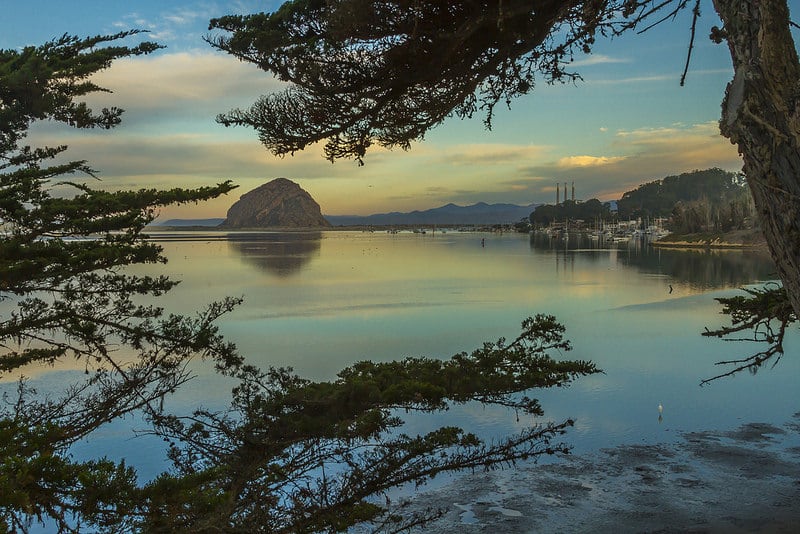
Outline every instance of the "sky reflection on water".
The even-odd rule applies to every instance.
[[[714,297],[733,294],[740,286],[773,278],[770,259],[743,252],[706,253],[660,250],[644,247],[592,248],[592,241],[574,239],[566,243],[518,234],[441,233],[437,234],[333,232],[306,234],[198,234],[184,233],[158,237],[169,260],[166,271],[184,281],[160,303],[171,311],[190,312],[225,296],[245,296],[245,304],[220,322],[221,329],[252,363],[262,366],[291,366],[303,377],[331,380],[340,369],[361,359],[384,361],[410,356],[444,357],[479,347],[485,341],[517,336],[522,319],[537,313],[551,313],[564,323],[575,350],[560,357],[593,360],[606,373],[577,380],[570,388],[533,392],[543,405],[546,420],[576,419],[576,427],[564,437],[580,452],[618,444],[673,440],[679,431],[731,428],[748,421],[783,422],[799,409],[796,381],[800,367],[796,328],[787,342],[788,353],[775,370],[764,369],[755,376],[742,375],[700,388],[699,380],[718,373],[713,362],[747,354],[752,347],[701,337],[701,330],[725,323]],[[444,423],[460,425],[486,436],[499,435],[532,422],[501,409],[470,404],[436,417],[410,416],[405,432],[423,431]],[[213,375],[208,365],[197,364],[198,379],[169,402],[183,414],[195,407],[223,408],[231,383]],[[125,438],[117,453],[142,466],[143,477],[156,472],[154,444]],[[117,443],[137,422],[128,420],[116,423],[76,449],[77,455],[87,455],[109,443]],[[657,404],[664,404],[663,419],[658,421]],[[158,267],[136,269],[153,274]],[[39,378],[49,383],[53,376]]]

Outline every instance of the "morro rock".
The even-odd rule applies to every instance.
[[[278,178],[244,194],[228,210],[226,220],[219,226],[231,228],[266,228],[270,227],[311,228],[331,227],[330,223],[322,216],[320,206],[310,195],[297,184],[285,178]]]

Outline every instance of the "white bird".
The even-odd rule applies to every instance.
[[[659,403],[658,408],[659,415],[660,414],[664,413],[663,412],[663,407],[661,403]]]

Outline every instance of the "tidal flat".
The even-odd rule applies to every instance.
[[[705,431],[682,433],[677,442],[642,445],[624,445],[579,455],[568,455],[553,463],[524,465],[514,469],[471,474],[439,489],[416,497],[405,511],[420,511],[422,504],[443,514],[439,520],[425,527],[423,531],[435,534],[457,532],[464,534],[498,532],[511,533],[562,532],[676,532],[740,533],[749,532],[794,533],[800,524],[800,449],[797,438],[800,431],[800,412],[783,425],[750,423],[729,431]]]

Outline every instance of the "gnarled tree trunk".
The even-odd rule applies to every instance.
[[[767,243],[796,315],[800,316],[800,64],[790,30],[787,0],[714,0],[714,5],[722,20],[735,71],[734,79],[728,85],[722,106],[721,133],[737,145],[744,161],[744,169]]]

